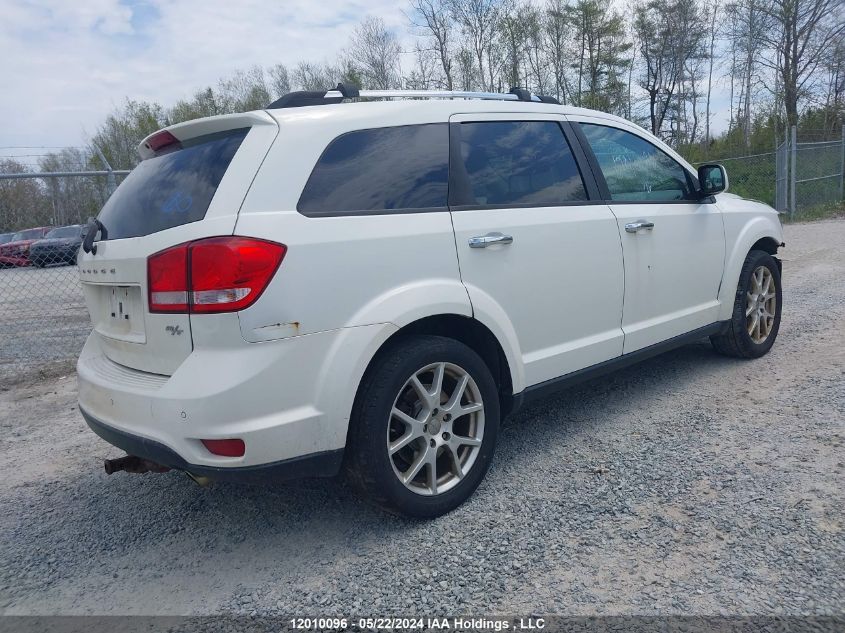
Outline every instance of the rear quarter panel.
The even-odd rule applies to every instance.
[[[450,213],[446,211],[326,217],[307,217],[297,212],[298,199],[321,153],[335,137],[352,130],[410,124],[446,122],[446,117],[438,112],[423,118],[418,110],[391,107],[389,116],[373,117],[371,110],[344,106],[324,106],[277,114],[281,131],[253,183],[240,212],[235,233],[282,242],[289,248],[281,266],[258,303],[239,313],[242,335],[247,341],[258,342],[334,329],[382,323],[401,325],[432,314],[447,313],[471,316],[472,312],[466,290],[461,283]]]

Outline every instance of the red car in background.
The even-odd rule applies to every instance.
[[[9,242],[0,245],[0,266],[4,267],[9,266],[29,266],[31,263],[29,255],[31,245],[35,242],[43,238],[53,227],[39,227],[20,231],[14,234]]]

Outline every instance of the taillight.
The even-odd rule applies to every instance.
[[[151,312],[186,312],[188,308],[188,244],[182,244],[155,254],[148,259],[148,275],[149,303]]]
[[[217,313],[243,310],[255,302],[269,283],[284,258],[286,247],[277,243],[245,237],[229,236],[204,239],[179,245],[154,254],[148,258],[148,284],[150,312],[170,312]]]

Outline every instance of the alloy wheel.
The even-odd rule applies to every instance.
[[[777,298],[775,281],[770,270],[765,266],[759,266],[753,271],[750,282],[750,287],[746,294],[746,304],[745,311],[747,332],[754,343],[761,344],[768,338],[774,325],[777,308]]]
[[[387,425],[387,451],[395,474],[405,487],[418,494],[431,496],[445,493],[459,484],[476,462],[482,444],[484,432],[484,405],[479,388],[469,373],[456,364],[445,362],[429,364],[415,372],[405,383],[394,401]]]

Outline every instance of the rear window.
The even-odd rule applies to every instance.
[[[246,128],[194,138],[174,148],[165,148],[157,156],[142,161],[127,177],[105,204],[99,216],[108,233],[108,240],[142,236],[203,219],[222,178],[249,129]]]
[[[447,207],[448,177],[448,125],[443,123],[367,129],[348,133],[335,139],[322,154],[305,186],[297,207],[305,215],[334,215],[350,213],[384,213],[393,211],[443,208]]]

